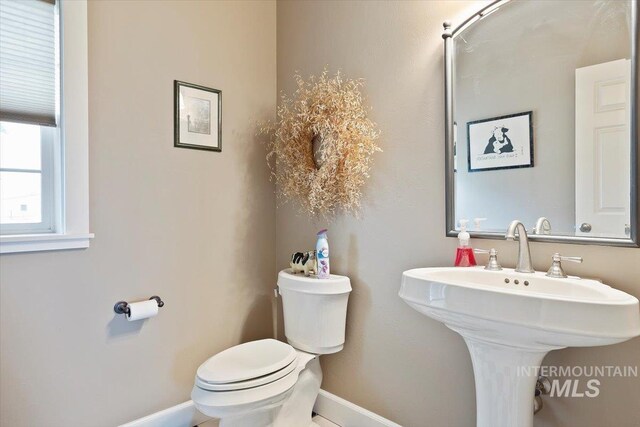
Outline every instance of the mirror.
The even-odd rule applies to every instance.
[[[534,240],[638,246],[638,220],[637,63],[637,6],[633,0],[591,0],[561,2],[512,0],[493,2],[454,29],[445,22],[446,141],[447,145],[447,235],[456,236],[461,219],[470,220],[468,229],[473,237],[503,238],[510,220],[521,219]]]

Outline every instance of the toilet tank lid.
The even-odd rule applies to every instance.
[[[283,289],[302,293],[317,294],[341,294],[348,293],[352,290],[349,277],[331,274],[329,279],[319,279],[313,276],[307,277],[302,274],[296,274],[292,273],[291,269],[286,269],[279,272],[277,285],[281,290]]]
[[[268,375],[285,367],[297,359],[297,353],[293,347],[288,344],[272,339],[263,339],[234,346],[211,357],[198,368],[197,375],[203,381],[214,384],[225,384],[243,381]]]

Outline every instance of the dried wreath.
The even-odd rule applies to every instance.
[[[374,141],[381,135],[374,122],[367,118],[367,113],[360,90],[364,83],[362,79],[354,80],[342,78],[340,72],[330,78],[325,70],[319,77],[311,76],[308,82],[299,75],[295,75],[297,88],[292,97],[282,95],[275,124],[269,123],[260,128],[260,133],[269,135],[267,160],[272,170],[272,176],[275,180],[279,199],[296,199],[300,204],[300,208],[311,215],[333,216],[339,211],[352,214],[357,216],[360,208],[362,187],[368,177],[372,162],[372,153],[381,150]]]

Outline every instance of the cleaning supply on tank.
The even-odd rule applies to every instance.
[[[474,231],[481,231],[482,227],[482,222],[487,220],[489,218],[474,218],[473,223],[474,221]]]
[[[328,279],[330,276],[329,249],[327,234],[327,229],[322,229],[317,234],[316,252],[317,270],[317,277],[320,279]]]
[[[476,262],[473,250],[469,243],[470,237],[469,233],[467,231],[467,226],[468,220],[464,219],[460,219],[460,226],[461,230],[458,235],[459,245],[456,252],[455,265],[457,267],[469,267],[477,265]]]

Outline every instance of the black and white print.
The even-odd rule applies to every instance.
[[[467,123],[468,155],[468,166],[470,172],[516,168],[533,167],[533,142],[532,111],[474,121]]]

